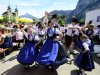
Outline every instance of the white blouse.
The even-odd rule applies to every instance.
[[[16,40],[22,40],[23,38],[23,34],[24,36],[23,32],[19,31],[16,31],[13,36],[16,36]]]
[[[82,44],[86,51],[89,51],[89,45],[86,43],[84,43]]]
[[[2,34],[1,37],[1,38],[5,39],[6,35]]]
[[[35,42],[36,41],[39,41],[40,40],[38,35],[36,35],[34,34],[29,37],[28,36],[29,34],[28,33],[24,31],[24,34],[27,39],[32,39],[34,37]]]
[[[41,30],[38,30],[38,34],[45,35],[45,30],[39,31]]]
[[[82,44],[86,51],[87,49],[89,52],[90,48],[89,50],[89,45],[91,45],[91,40],[88,39]]]
[[[55,30],[55,34],[62,35],[61,31],[57,28],[55,29],[56,28],[52,28],[53,33]]]
[[[69,35],[69,36],[73,36],[73,33],[72,32],[74,30],[75,32],[74,33],[75,35],[79,35],[79,30],[78,29],[80,29],[81,30],[81,27],[78,24],[74,25],[74,26],[71,24],[67,26],[67,32],[66,33],[67,35]],[[71,27],[76,29],[71,29]],[[77,29],[77,28],[79,28]]]

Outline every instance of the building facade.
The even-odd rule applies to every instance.
[[[14,11],[13,13],[12,10],[10,6],[10,4],[7,9],[7,11],[2,14],[3,17],[6,22],[12,21],[13,22],[17,22],[18,15],[18,11],[17,6]]]
[[[91,19],[94,25],[95,28],[97,25],[100,25],[100,9],[95,9],[97,10],[93,10],[86,13],[86,15],[85,24],[87,24]]]

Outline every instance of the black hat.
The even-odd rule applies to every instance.
[[[90,19],[89,24],[92,24],[92,20],[91,21]]]
[[[48,22],[48,24],[52,22],[50,19]]]
[[[57,18],[57,14],[53,14],[52,16],[52,20],[54,18]]]
[[[43,26],[41,24],[37,27],[39,28],[43,28]]]
[[[79,22],[77,18],[72,18],[72,22],[80,23]]]

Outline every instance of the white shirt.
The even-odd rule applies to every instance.
[[[63,32],[64,32],[65,28],[65,27],[60,26],[60,31]]]
[[[78,24],[74,25],[71,24],[67,26],[67,30],[66,34],[69,36],[73,36],[72,30],[73,31],[74,30],[75,32],[74,33],[75,35],[79,35],[79,30],[77,28],[81,29],[81,28]],[[75,29],[71,29],[71,27],[74,28],[75,28]]]
[[[44,29],[45,33],[47,33],[48,27],[45,27]]]
[[[67,26],[67,31],[66,33],[68,36],[72,36],[72,29],[69,28],[74,26],[71,25],[73,24],[71,24]]]
[[[24,36],[23,32],[19,31],[16,31],[14,35],[16,36],[16,40],[23,40],[23,34]]]
[[[1,37],[2,38],[4,39],[6,36],[7,35],[2,34]]]
[[[41,30],[38,30],[38,34],[45,35],[45,30],[39,31]]]
[[[86,43],[84,43],[82,44],[85,49],[85,50],[89,51],[89,45]]]
[[[33,31],[34,29],[35,31],[38,36],[38,27],[34,25],[33,27]]]
[[[60,25],[56,22],[52,20],[53,22],[53,26],[58,26]]]
[[[91,41],[92,40],[88,39],[82,44],[86,51],[87,49],[89,52],[90,48],[89,50],[89,45],[91,45]]]
[[[29,33],[28,35],[28,33],[24,31],[24,34],[27,39],[30,39],[31,38],[32,40],[33,36],[35,41],[39,41],[40,40],[38,35],[34,34],[28,38]]]

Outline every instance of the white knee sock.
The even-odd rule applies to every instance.
[[[85,75],[85,70],[84,69],[80,70],[82,71],[82,75]]]

